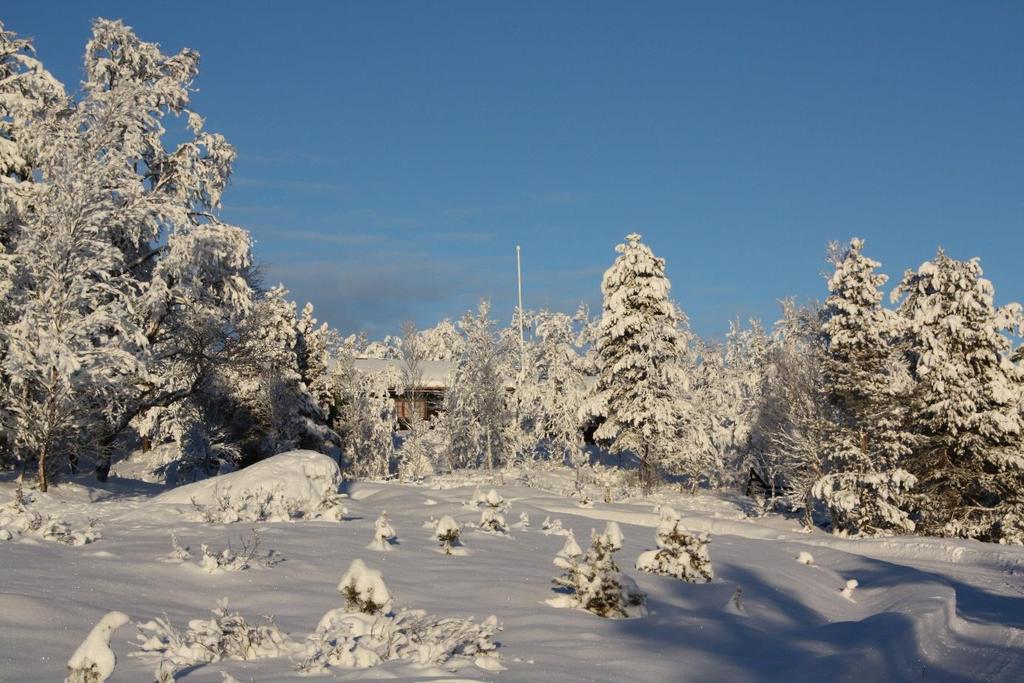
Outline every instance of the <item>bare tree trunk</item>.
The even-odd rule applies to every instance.
[[[47,492],[48,488],[48,474],[47,476],[48,460],[47,456],[49,448],[49,444],[48,442],[44,444],[39,456],[38,469],[38,484],[40,492]]]
[[[493,456],[490,430],[487,430],[486,441],[487,463],[488,471],[491,472],[493,471]]]

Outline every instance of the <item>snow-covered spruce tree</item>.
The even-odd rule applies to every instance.
[[[573,607],[591,612],[605,618],[627,618],[646,615],[645,601],[647,596],[636,586],[634,581],[619,570],[613,556],[622,546],[623,536],[616,522],[608,522],[604,531],[599,534],[593,531],[591,545],[582,562],[574,566],[575,558],[573,554],[579,547],[567,539],[566,544],[554,563],[566,571],[554,584],[570,592],[547,601],[551,605],[557,607]]]
[[[375,570],[369,569],[361,559],[354,559],[343,575],[338,585],[338,590],[346,598],[346,609],[370,615],[384,613],[390,610],[391,604],[391,596],[384,582],[382,572]]]
[[[508,421],[506,406],[505,379],[500,372],[502,349],[496,338],[493,321],[489,319],[490,304],[482,300],[475,314],[467,313],[459,324],[466,336],[465,349],[459,359],[450,387],[445,397],[445,417],[451,440],[450,448],[454,466],[478,466],[482,463],[490,470],[501,463],[504,450],[502,435]]]
[[[665,275],[665,262],[653,254],[637,233],[626,236],[626,243],[616,246],[620,255],[602,278],[603,310],[597,342],[598,381],[590,412],[604,419],[596,434],[597,439],[616,453],[633,452],[639,459],[642,486],[649,490],[657,475],[658,466],[674,452],[678,438],[677,430],[688,391],[688,379],[683,367],[686,339],[680,331],[681,313],[669,297],[670,282]]]
[[[701,583],[711,581],[714,576],[707,548],[710,540],[707,534],[694,535],[682,528],[680,515],[670,506],[662,506],[661,517],[656,533],[657,550],[646,551],[639,556],[636,562],[636,569],[650,573],[674,577],[693,583]]]
[[[383,510],[375,522],[373,539],[368,547],[370,549],[380,551],[390,551],[392,545],[396,540],[397,536],[395,531],[388,518],[386,510]]]
[[[875,272],[880,264],[862,255],[863,240],[854,238],[844,250],[835,245],[830,248],[835,271],[828,280],[829,294],[822,311],[822,334],[823,340],[822,387],[830,408],[825,440],[826,449],[825,476],[814,486],[814,493],[828,508],[834,530],[844,533],[873,535],[913,531],[915,526],[908,513],[909,501],[906,495],[914,482],[914,477],[899,466],[910,451],[911,436],[906,430],[909,374],[902,360],[899,342],[901,335],[900,318],[880,305],[886,276]]]
[[[553,561],[554,565],[563,571],[562,575],[554,578],[553,583],[557,588],[569,596],[574,596],[581,593],[584,581],[580,562],[583,552],[575,538],[571,528],[566,535],[566,539],[561,550],[557,553]]]
[[[449,555],[453,554],[452,549],[460,545],[461,526],[449,515],[443,515],[437,522],[434,529],[435,536],[445,554]]]
[[[494,489],[490,489],[488,493],[483,499],[484,506],[482,511],[479,526],[481,530],[499,534],[507,534],[508,528],[504,515],[504,512],[507,507],[507,503],[503,497]]]
[[[956,261],[940,249],[933,261],[925,262],[915,271],[908,271],[892,296],[902,299],[898,310],[905,322],[914,385],[911,406],[913,426],[917,442],[905,465],[918,479],[917,491],[921,494],[921,512],[925,532],[977,538],[982,540],[1022,542],[1024,535],[1024,427],[1020,410],[1022,394],[1021,368],[1010,361],[1011,342],[1006,333],[1021,332],[1022,318],[1020,305],[995,306],[993,285],[983,277],[979,260]]]
[[[829,407],[824,399],[822,369],[822,351],[819,308],[815,305],[799,307],[791,300],[783,300],[783,318],[776,325],[768,353],[768,368],[764,378],[764,387],[753,433],[751,449],[755,469],[772,490],[769,496],[783,498],[792,510],[803,510],[803,523],[808,527],[812,526],[814,504],[813,487],[824,473],[825,439],[829,422]]]
[[[295,352],[300,380],[322,413],[329,416],[332,401],[329,375],[330,348],[337,345],[339,335],[325,323],[317,325],[312,303],[307,302],[303,308],[301,316],[296,323],[296,335]]]

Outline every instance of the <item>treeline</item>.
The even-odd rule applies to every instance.
[[[52,476],[89,465],[105,480],[114,457],[150,444],[171,451],[162,476],[179,481],[210,475],[298,446],[336,454],[352,476],[419,478],[437,471],[469,467],[509,468],[540,461],[567,463],[582,475],[607,476],[584,447],[584,432],[632,467],[646,490],[667,481],[693,489],[745,485],[753,469],[771,501],[849,534],[930,533],[1020,543],[1024,538],[1024,358],[1012,340],[1023,331],[1019,306],[999,307],[977,261],[958,261],[941,252],[896,283],[891,308],[883,305],[885,278],[857,240],[829,252],[834,266],[824,304],[783,303],[782,318],[771,330],[736,324],[721,345],[695,337],[671,295],[664,264],[637,235],[629,235],[602,281],[602,314],[518,311],[508,328],[495,324],[485,303],[459,320],[377,342],[340,334],[317,322],[310,304],[300,311],[282,287],[262,288],[247,231],[219,219],[220,203],[236,153],[222,136],[209,132],[189,101],[199,56],[188,49],[169,56],[119,22],[96,20],[85,54],[85,79],[78,94],[70,96],[34,57],[31,44],[0,26],[0,452],[0,466],[34,472],[42,490]],[[412,416],[396,449],[394,392],[418,400],[425,362],[451,361],[442,413],[428,422]],[[382,373],[356,371],[359,356],[400,360]]]

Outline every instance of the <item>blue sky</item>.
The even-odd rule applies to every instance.
[[[91,16],[122,18],[144,38],[174,50],[191,46],[203,55],[195,106],[241,153],[223,215],[253,231],[269,284],[282,280],[297,299],[313,301],[321,317],[346,332],[391,333],[407,318],[424,325],[459,315],[481,297],[491,298],[499,318],[507,318],[514,303],[514,244],[523,246],[526,306],[572,310],[580,300],[599,307],[599,279],[625,234],[637,230],[666,262],[674,294],[701,335],[720,336],[734,316],[775,320],[779,297],[822,298],[825,244],[858,235],[892,278],[932,256],[938,244],[959,259],[978,255],[1002,302],[1024,299],[1024,3],[988,2],[367,2],[6,2],[0,16],[10,29],[35,38],[41,58],[67,85],[77,84]]]

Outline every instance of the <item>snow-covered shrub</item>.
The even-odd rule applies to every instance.
[[[368,548],[372,550],[383,551],[389,551],[397,539],[397,535],[388,518],[386,510],[381,512],[381,514],[375,522],[374,535],[372,540]]]
[[[646,596],[631,578],[621,573],[614,560],[613,553],[622,548],[623,536],[616,522],[608,522],[604,531],[600,534],[592,532],[592,544],[582,562],[577,561],[579,546],[568,541],[554,561],[556,565],[565,570],[564,574],[555,580],[555,584],[563,594],[546,601],[550,606],[583,609],[605,618],[625,618],[643,616],[646,612],[645,604]]]
[[[449,515],[444,515],[437,523],[435,527],[435,536],[439,542],[445,554],[449,555],[453,554],[453,548],[461,545],[460,538],[461,529],[458,523]]]
[[[18,485],[13,499],[6,504],[0,507],[0,541],[9,540],[22,535],[32,535],[47,540],[75,546],[91,543],[101,537],[96,520],[89,520],[84,527],[74,525],[66,519],[32,510],[33,496],[24,492]]]
[[[805,551],[801,551],[796,558],[796,561],[802,564],[810,566],[814,563],[814,559],[811,553]]]
[[[184,632],[175,628],[165,616],[139,625],[138,635],[140,655],[158,657],[157,680],[173,681],[174,673],[190,666],[229,659],[244,660],[270,658],[296,653],[301,649],[283,633],[268,616],[266,625],[251,625],[237,612],[228,613],[228,599],[221,599],[213,611],[214,619],[192,619]]]
[[[259,552],[261,538],[257,530],[253,529],[249,537],[242,537],[240,541],[241,545],[240,549],[236,551],[230,544],[219,552],[211,552],[207,544],[202,544],[201,549],[202,554],[197,563],[199,567],[210,573],[217,573],[227,571],[241,571],[256,565],[269,568],[283,561],[283,556],[277,551],[272,549],[263,554]],[[178,552],[181,548],[172,540],[172,555]],[[186,547],[184,553],[189,553]]]
[[[688,532],[681,527],[681,518],[675,510],[667,505],[661,508],[661,518],[656,534],[657,550],[646,551],[639,556],[636,562],[636,569],[650,573],[674,577],[690,582],[697,583],[711,581],[714,575],[707,548],[710,540],[706,533],[695,535]]]
[[[513,525],[517,528],[522,529],[528,529],[530,526],[530,521],[529,516],[527,512],[524,511],[519,514],[519,521]]]
[[[115,631],[130,622],[130,618],[125,613],[114,611],[103,616],[75,651],[67,663],[68,674],[64,683],[103,683],[113,674],[117,658],[110,647],[110,640]]]
[[[503,513],[507,506],[506,501],[497,493],[495,489],[491,489],[483,500],[485,506],[482,511],[479,526],[480,530],[498,534],[507,534],[508,527]]]
[[[391,598],[380,571],[369,569],[361,559],[354,559],[338,584],[338,591],[343,594],[346,600],[345,609],[351,612],[355,611],[370,615],[388,611],[391,604]]]
[[[287,497],[281,484],[268,489],[260,487],[246,490],[233,496],[230,485],[214,494],[213,503],[208,505],[202,504],[193,499],[193,520],[210,523],[260,522],[264,521],[275,522],[291,521],[301,515],[298,502]]]
[[[66,520],[49,517],[40,529],[38,534],[44,539],[75,546],[88,544],[98,540],[101,536],[97,528],[97,520],[89,520],[85,527],[75,527]]]
[[[391,598],[380,571],[368,569],[362,561],[356,559],[338,585],[346,600],[346,607],[329,610],[321,619],[315,632],[308,638],[298,670],[305,673],[321,673],[331,666],[354,668],[368,668],[386,661],[403,660],[418,664],[442,664],[456,657],[472,658],[475,665],[489,671],[501,670],[493,636],[501,629],[494,615],[478,624],[471,619],[429,617],[423,610],[400,609],[397,613],[390,610]]]
[[[183,546],[179,543],[176,535],[172,531],[171,540],[172,550],[168,555],[158,558],[162,561],[175,562],[184,562],[192,559],[191,547],[187,546]]]
[[[743,588],[738,585],[726,606],[726,611],[727,611],[733,614],[745,614],[746,612],[743,602]]]
[[[858,587],[859,583],[856,579],[847,580],[843,589],[841,589],[841,595],[847,599],[852,601],[852,597],[854,590]]]
[[[566,535],[571,534],[571,531],[564,529],[562,521],[560,519],[556,518],[552,520],[550,516],[546,516],[541,526],[541,531],[546,535]]]
[[[834,532],[844,535],[861,536],[882,536],[913,532],[916,527],[908,512],[910,492],[917,480],[915,476],[902,469],[892,471],[860,473],[848,472],[826,475],[817,482],[812,491],[813,496],[822,501],[829,510]]]

